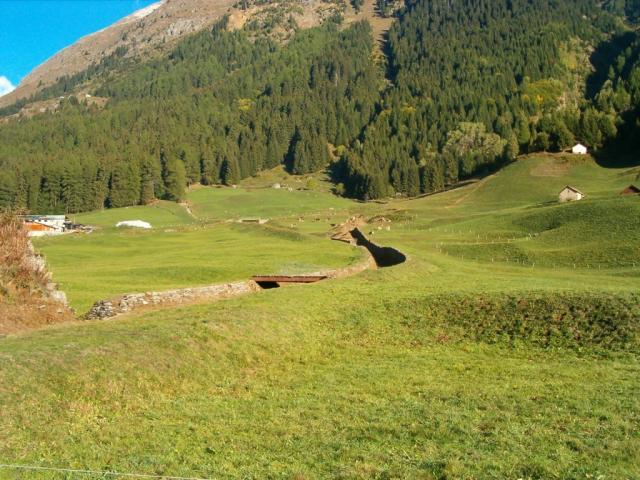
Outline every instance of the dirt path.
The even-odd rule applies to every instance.
[[[180,207],[181,206],[185,209],[189,216],[195,219],[197,219],[197,218],[192,211],[190,203],[187,201],[179,203]]]
[[[372,28],[377,54],[384,55],[385,47],[387,39],[387,33],[395,18],[385,18],[378,15],[374,0],[365,0],[359,13],[356,13],[351,9],[352,14],[347,16],[346,21],[347,24],[363,20],[368,20]]]
[[[471,195],[476,192],[485,185],[485,183],[496,175],[497,173],[488,176],[481,179],[474,183],[472,187],[460,197],[444,208],[452,208],[457,206],[467,199]]]

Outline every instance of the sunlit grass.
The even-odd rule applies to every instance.
[[[559,160],[555,157],[536,157],[516,162],[494,176],[449,192],[416,199],[363,204],[335,197],[326,192],[265,189],[199,189],[188,196],[197,219],[153,211],[158,228],[150,232],[119,231],[109,227],[122,212],[104,212],[85,216],[105,228],[89,236],[45,240],[38,244],[53,267],[54,274],[80,306],[120,285],[123,290],[157,288],[244,277],[258,271],[291,271],[323,265],[344,265],[356,260],[358,252],[347,245],[328,241],[327,230],[352,214],[380,215],[392,221],[367,226],[365,233],[376,243],[396,247],[409,257],[405,264],[344,279],[269,291],[216,303],[160,310],[99,322],[60,326],[0,341],[0,460],[10,462],[153,474],[230,478],[510,478],[615,479],[640,477],[638,318],[637,293],[640,289],[638,221],[640,197],[620,198],[617,193],[636,176],[633,170],[600,168],[592,159]],[[588,201],[559,206],[555,195],[567,183],[588,193]],[[258,216],[272,219],[264,226],[224,223],[234,218]],[[22,475],[0,468],[0,478],[69,478],[58,474]],[[508,314],[519,324],[504,324]]]

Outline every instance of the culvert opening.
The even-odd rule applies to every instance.
[[[279,288],[280,286],[278,282],[272,281],[257,281],[258,286],[262,289],[272,289]]]
[[[365,247],[372,255],[378,267],[390,267],[406,262],[406,256],[401,252],[391,247],[381,247],[369,241],[363,233],[357,228],[350,231],[351,235],[356,241],[356,245]]]

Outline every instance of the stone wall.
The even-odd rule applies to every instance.
[[[97,301],[84,318],[91,320],[108,318],[137,309],[144,307],[163,305],[175,305],[202,300],[215,300],[227,298],[259,291],[260,287],[254,281],[241,281],[238,282],[207,286],[171,290],[160,292],[150,292],[126,294],[112,299]]]
[[[52,279],[51,273],[47,270],[45,258],[36,252],[30,240],[28,243],[28,254],[26,260],[27,265],[37,276],[43,279],[44,292],[43,293],[45,298],[56,303],[59,303],[66,307],[67,305],[67,298],[65,293],[57,288],[58,286]]]
[[[335,269],[323,270],[318,272],[307,274],[310,275],[325,275],[331,279],[343,278],[355,275],[369,269],[376,269],[377,267],[376,261],[369,251],[364,247],[358,247],[364,256],[364,260],[354,265],[346,267]]]

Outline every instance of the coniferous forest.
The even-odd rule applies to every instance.
[[[329,168],[338,192],[367,200],[396,194],[413,195],[441,190],[463,179],[495,170],[521,153],[546,150],[560,151],[580,140],[593,150],[638,148],[640,100],[640,40],[629,24],[638,18],[638,2],[574,0],[559,2],[548,0],[410,0],[397,13],[387,39],[384,64],[376,60],[371,29],[366,21],[344,26],[340,17],[335,15],[316,28],[300,30],[285,44],[249,28],[229,32],[226,17],[211,28],[181,41],[167,57],[137,63],[120,51],[83,73],[64,78],[38,94],[36,101],[72,90],[75,85],[90,81],[95,95],[109,99],[104,108],[87,103],[85,99],[66,95],[57,110],[28,118],[11,119],[0,124],[0,207],[10,206],[41,212],[72,212],[147,203],[157,198],[180,201],[188,184],[233,184],[262,170],[284,164],[291,173],[302,174]],[[20,105],[4,109],[0,114],[12,115]]]

